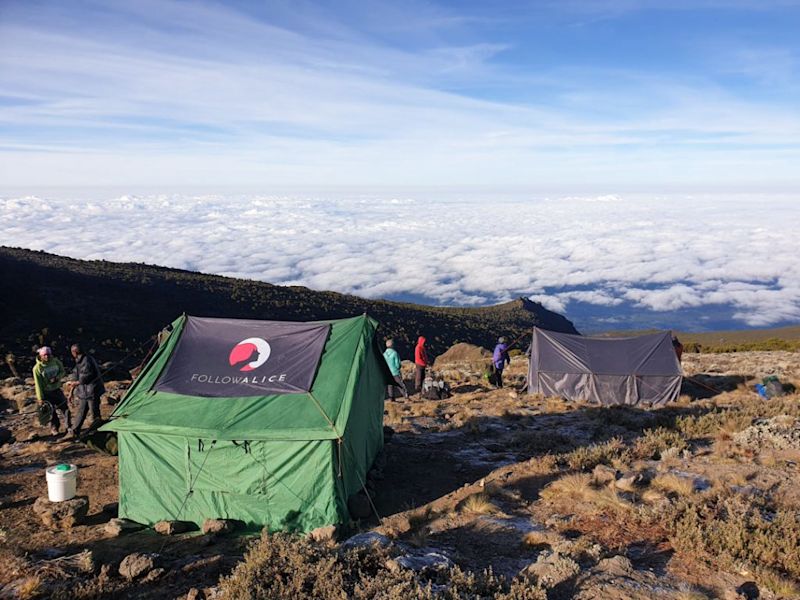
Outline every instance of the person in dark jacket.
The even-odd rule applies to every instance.
[[[430,362],[426,347],[426,338],[423,336],[419,336],[417,344],[415,348],[415,389],[417,393],[421,393],[423,382],[425,378],[426,369],[430,364]]]
[[[79,344],[72,344],[71,353],[75,361],[75,365],[71,375],[74,387],[73,392],[78,402],[78,407],[74,423],[71,429],[68,433],[68,437],[74,437],[78,436],[89,411],[91,411],[91,416],[86,422],[88,430],[99,423],[101,418],[100,409],[100,400],[105,390],[100,369],[94,358],[84,352]]]
[[[492,361],[495,371],[494,377],[496,387],[501,388],[503,387],[502,376],[506,364],[510,364],[510,357],[508,351],[508,345],[504,337],[500,337],[497,344],[494,349]]]

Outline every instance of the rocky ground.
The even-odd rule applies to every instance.
[[[378,468],[370,475],[378,514],[338,533],[338,544],[325,530],[306,540],[285,536],[244,537],[228,533],[187,532],[164,535],[114,520],[117,495],[116,458],[78,443],[52,439],[32,421],[29,385],[10,379],[0,386],[2,426],[8,429],[0,449],[0,598],[129,598],[276,597],[359,598],[676,598],[800,598],[800,487],[797,483],[800,448],[800,395],[764,401],[752,391],[752,384],[769,374],[800,385],[800,354],[779,352],[684,356],[687,379],[679,404],[662,409],[602,408],[521,394],[526,364],[517,357],[507,373],[505,390],[491,390],[481,375],[481,353],[461,348],[436,365],[455,392],[448,400],[387,403],[385,424],[394,430]],[[52,515],[38,498],[46,494],[44,467],[69,460],[80,468],[79,499],[73,516]],[[119,396],[127,382],[110,384],[111,396]]]

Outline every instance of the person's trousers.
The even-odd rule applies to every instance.
[[[496,387],[501,388],[503,387],[502,374],[503,376],[503,369],[501,368],[495,368],[495,383]]]
[[[422,387],[425,377],[426,366],[415,365],[415,393],[421,393]]]
[[[101,419],[100,406],[100,396],[94,395],[87,398],[86,397],[78,398],[78,405],[76,417],[72,429],[77,434],[81,428],[90,408],[93,421],[97,422]]]
[[[43,400],[51,404],[53,408],[51,415],[50,426],[56,429],[60,429],[60,424],[59,413],[64,421],[66,427],[69,428],[70,424],[70,415],[69,406],[66,398],[61,390],[59,389],[43,393]]]
[[[393,377],[396,384],[387,386],[388,397],[391,401],[395,399],[395,391],[398,387],[406,399],[408,398],[408,393],[404,382],[401,374],[399,375],[394,375]]]

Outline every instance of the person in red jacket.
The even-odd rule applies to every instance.
[[[415,348],[415,363],[416,367],[415,376],[415,389],[417,393],[421,392],[423,382],[425,378],[425,372],[430,363],[425,345],[427,339],[423,336],[419,336],[417,344]]]

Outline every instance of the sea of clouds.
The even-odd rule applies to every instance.
[[[521,194],[436,193],[372,194],[357,192],[338,194],[240,195],[163,194],[82,199],[59,196],[0,196],[0,244],[35,249],[78,258],[132,261],[371,297],[412,299],[447,305],[486,305],[525,295],[569,316],[571,303],[607,307],[626,306],[651,311],[670,311],[727,305],[734,319],[749,327],[800,322],[800,264],[798,260],[800,210],[795,198],[785,196],[743,197],[702,196],[646,197],[630,196],[538,197]]]

